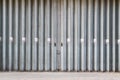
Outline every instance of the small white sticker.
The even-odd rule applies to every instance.
[[[51,40],[52,39],[48,38],[47,41],[50,42]]]
[[[84,41],[84,39],[80,39],[81,43],[85,42]]]
[[[93,43],[96,43],[96,39],[92,40],[95,42]]]
[[[35,42],[38,42],[38,38],[35,38]]]
[[[109,39],[106,39],[106,43],[108,44],[109,43]]]
[[[26,39],[24,38],[26,37],[22,37],[22,40],[24,43]]]
[[[70,39],[68,37],[67,42],[70,42]]]
[[[10,37],[10,41],[13,41],[13,37]]]
[[[120,44],[120,39],[118,39],[118,44]]]

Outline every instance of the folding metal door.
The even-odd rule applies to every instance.
[[[120,0],[0,0],[0,70],[3,71],[120,71]]]

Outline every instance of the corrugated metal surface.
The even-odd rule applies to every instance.
[[[0,70],[3,71],[120,71],[120,0],[0,0]]]

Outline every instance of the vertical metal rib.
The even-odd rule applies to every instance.
[[[104,47],[105,49],[104,36],[105,32],[104,31],[105,25],[104,27],[105,23],[105,19],[104,18],[105,14],[104,13],[105,9],[104,0],[101,0],[101,15],[100,16],[101,18],[100,21],[101,19],[100,23],[101,27],[100,25],[100,33],[101,31],[100,36],[100,45],[101,43],[100,48],[100,69],[101,71],[105,71],[105,51]]]
[[[44,67],[43,63],[44,59],[43,53],[44,55],[43,51],[44,53],[44,45],[43,47],[44,43],[44,33],[43,35],[44,31],[44,0],[39,0],[39,42],[38,40],[39,43],[38,48],[39,46],[38,59],[38,70],[41,70],[39,71],[43,70],[43,65]]]
[[[3,27],[2,25],[3,29],[3,32],[2,30],[3,34],[3,40],[2,43],[3,41],[2,47],[3,45],[3,51],[2,55],[4,56],[2,56],[3,62],[3,71],[7,70],[6,69],[6,0],[3,0],[3,18],[2,16],[3,20]]]
[[[56,62],[57,64],[56,59],[57,59],[56,56],[57,56],[56,53],[56,43],[57,31],[56,33],[57,27],[56,29],[57,25],[57,7],[56,9],[57,5],[57,1],[56,0],[52,0],[52,13],[51,17],[52,21],[51,26],[52,30],[51,34],[52,32],[51,36],[52,40],[51,43],[52,41],[51,45],[52,44],[51,48],[52,46],[51,57],[51,61],[52,65],[51,66],[51,70],[54,71],[58,68],[55,66],[57,66]]]
[[[81,44],[81,69],[82,71],[86,71],[86,26],[87,22],[86,18],[86,14],[87,6],[86,8],[87,4],[86,0],[82,0],[82,1],[81,5],[82,3],[81,8],[81,40],[80,38]]]
[[[62,45],[61,50],[61,70],[64,71],[66,70],[66,63],[67,65],[66,60],[66,55],[67,57],[66,52],[66,40],[67,42],[66,37],[66,21],[67,23],[66,18],[66,3],[67,5],[66,0],[61,0],[61,41]]]
[[[35,71],[37,70],[37,44],[38,40],[37,35],[37,0],[34,0],[32,4],[32,8],[33,6],[32,11],[32,70]]]
[[[15,0],[15,17],[14,21],[15,19],[14,26],[14,31],[15,29],[14,34],[14,70],[18,70],[18,0]]]
[[[92,71],[93,69],[93,0],[88,0],[88,47],[87,45],[88,49],[88,71]]]
[[[26,64],[25,68],[27,71],[31,69],[31,2],[32,1],[28,0],[26,2]]]
[[[23,71],[24,69],[24,64],[25,58],[24,60],[25,52],[25,0],[21,0],[20,9],[20,58],[19,62],[20,60],[19,66],[20,64],[20,70]]]
[[[112,13],[113,11],[112,19],[112,23],[113,21],[112,26],[112,47],[113,59],[112,57],[113,61],[112,70],[115,71],[116,69],[116,34],[115,30],[116,32],[115,28],[116,30],[116,25],[115,20],[116,22],[115,15],[115,0],[111,0],[114,2],[112,2],[113,4],[113,8]]]
[[[99,23],[99,0],[95,0],[95,4],[93,5],[95,5],[94,9],[95,7],[94,16],[95,16],[94,19],[94,70],[97,71],[99,70],[99,63],[100,65],[99,61],[100,57],[99,54],[100,54],[99,50],[100,52],[99,47],[99,26],[100,28]]]
[[[3,36],[3,28],[2,30],[3,26],[2,28],[3,24],[2,26],[3,19],[2,18],[3,14],[2,16],[2,8],[3,10],[2,6],[3,7],[2,3],[3,5],[2,0],[0,0],[0,70],[3,70],[3,64],[2,60],[3,62],[2,58],[3,60],[2,56],[3,50],[2,50],[3,48],[2,44]]]
[[[12,34],[12,0],[9,0],[9,24],[8,22],[9,26],[9,42],[8,46],[9,44],[8,57],[8,61],[9,59],[8,64],[8,70],[11,71],[12,69],[12,43],[13,39]]]
[[[118,23],[119,23],[118,26],[118,58],[119,56],[118,61],[118,71],[120,71],[120,0],[119,1],[118,5],[119,3],[119,9],[118,13],[119,11]]]
[[[68,71],[69,71],[73,70],[73,0],[69,0],[68,3],[68,40],[67,38],[68,46]]]
[[[74,21],[75,19],[74,23],[75,21],[74,28],[74,50],[75,58],[74,56],[75,61],[74,59],[74,65],[75,71],[79,71],[80,69],[80,0],[76,0],[75,3],[75,17]]]
[[[56,34],[57,38],[56,36],[57,40],[57,46],[56,44],[57,52],[57,69],[60,70],[61,66],[61,25],[60,14],[61,16],[60,11],[60,6],[61,8],[60,2],[62,1],[58,0],[57,4],[58,2],[57,6],[58,4],[57,9],[57,21],[58,19],[57,23],[58,21],[57,26],[57,34],[56,32],[57,36]]]
[[[46,3],[45,8],[45,69],[46,71],[50,70],[50,45],[51,41],[50,34],[50,0],[46,0],[45,5]]]
[[[107,60],[106,58],[107,62],[106,67],[107,67],[107,71],[110,71],[110,43],[109,45],[110,33],[109,35],[110,31],[109,32],[110,28],[110,0],[107,0],[107,27],[106,25],[107,29],[106,28],[107,32],[107,36],[106,43],[107,51],[106,49],[107,53]]]

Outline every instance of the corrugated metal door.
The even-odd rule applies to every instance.
[[[1,71],[120,71],[120,0],[0,0],[0,67]]]

